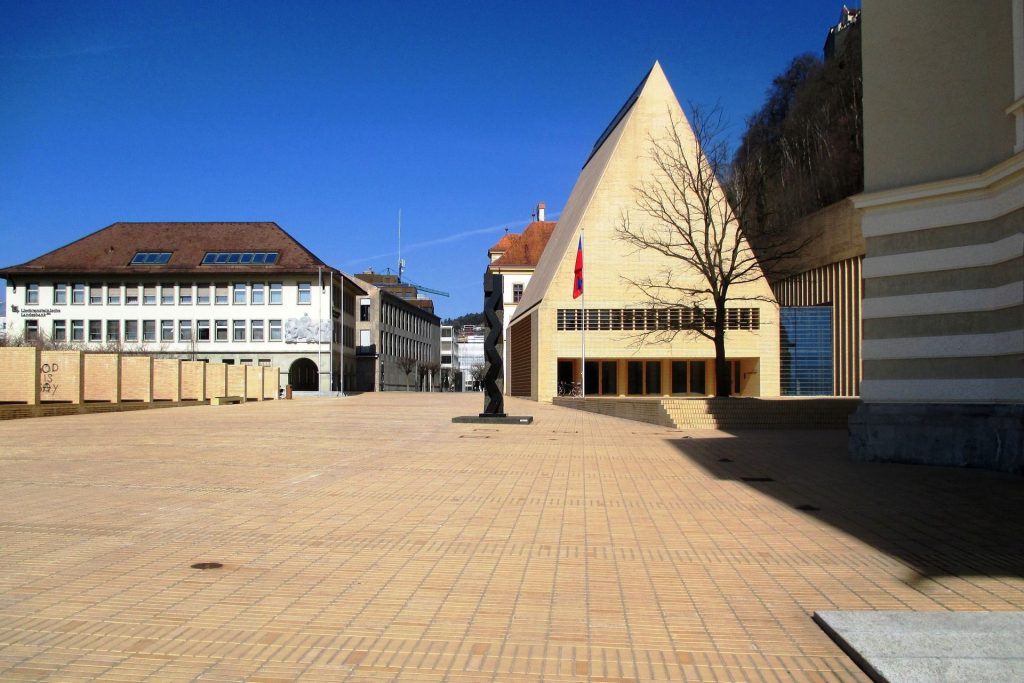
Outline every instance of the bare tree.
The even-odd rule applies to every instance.
[[[409,391],[409,377],[416,371],[418,362],[416,358],[406,356],[396,358],[396,363],[406,376],[406,390]]]
[[[435,361],[429,361],[421,363],[420,367],[425,376],[429,378],[430,381],[427,389],[432,391],[436,381],[437,374],[440,369],[440,364]]]
[[[782,234],[752,234],[744,228],[743,213],[749,208],[741,185],[730,186],[729,155],[720,108],[705,110],[694,106],[692,128],[670,111],[670,124],[662,137],[651,136],[649,154],[657,173],[634,188],[637,197],[634,215],[624,213],[617,228],[617,237],[639,250],[651,250],[670,258],[673,264],[643,277],[625,280],[640,292],[646,303],[657,309],[656,320],[637,335],[639,341],[668,342],[681,332],[698,335],[712,341],[715,349],[715,396],[729,396],[730,379],[726,357],[727,304],[732,301],[775,301],[771,297],[751,294],[741,286],[763,279],[762,261],[769,260],[778,270],[804,247]],[[758,244],[759,255],[750,247],[753,240]]]
[[[471,379],[473,380],[475,388],[479,390],[482,381],[485,375],[486,369],[484,365],[479,363],[473,365],[469,370]]]

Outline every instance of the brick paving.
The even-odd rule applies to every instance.
[[[534,426],[452,425],[450,416],[479,412],[481,395],[370,394],[354,397],[30,419],[0,425],[0,680],[421,681],[864,681],[868,680],[809,618],[818,609],[1017,610],[1024,608],[1024,482],[1018,477],[980,471],[846,463],[844,433],[835,432],[687,432],[511,399],[509,412],[536,415]],[[191,563],[222,562],[222,569],[194,570]]]

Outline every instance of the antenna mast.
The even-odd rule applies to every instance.
[[[399,282],[401,282],[404,270],[405,263],[401,257],[401,233],[402,211],[399,207],[398,214],[398,276]]]

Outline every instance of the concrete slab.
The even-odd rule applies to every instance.
[[[935,683],[969,681],[976,683],[1007,683],[1024,681],[1024,612],[919,612],[897,611],[824,611],[815,613],[814,619],[833,640],[876,681],[890,683]]]
[[[520,416],[502,415],[498,416],[490,415],[481,414],[474,416],[459,416],[451,418],[453,423],[501,424],[532,424],[533,420],[533,416]]]

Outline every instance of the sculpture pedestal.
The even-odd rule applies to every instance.
[[[533,416],[511,416],[503,414],[499,415],[480,414],[476,416],[460,416],[451,418],[453,423],[501,424],[531,424],[533,420]]]

